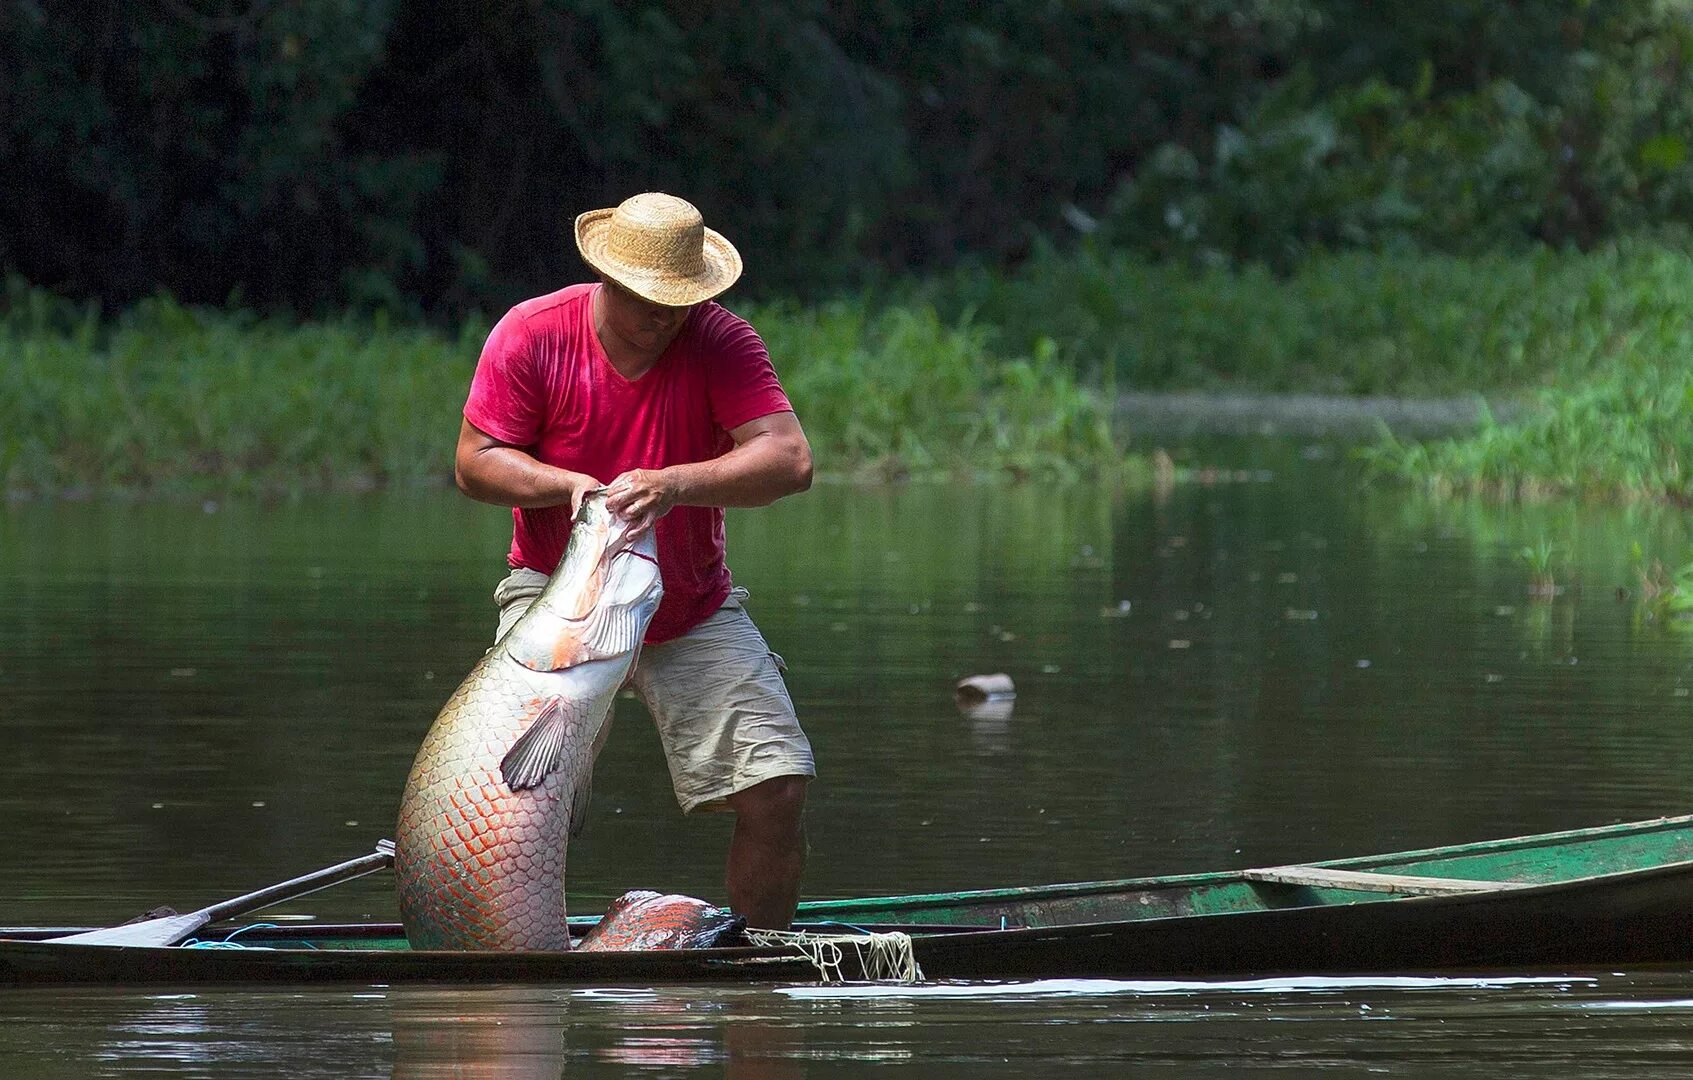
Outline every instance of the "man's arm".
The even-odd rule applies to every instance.
[[[648,526],[675,506],[751,507],[767,505],[784,496],[808,489],[813,478],[810,446],[794,413],[785,410],[758,418],[730,430],[735,447],[716,459],[655,470],[632,470],[617,477],[610,486],[609,508]]]
[[[573,516],[585,494],[600,484],[594,477],[544,464],[521,448],[501,441],[463,420],[455,454],[455,481],[461,492],[474,499],[503,506],[530,508],[569,505]]]

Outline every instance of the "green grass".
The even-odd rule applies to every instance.
[[[1417,396],[1515,390],[1552,385],[1601,368],[1639,336],[1684,323],[1693,312],[1693,256],[1675,248],[1645,241],[1626,241],[1587,253],[1553,251],[1466,256],[1413,253],[1353,253],[1310,256],[1284,278],[1261,268],[1210,270],[1144,261],[1119,253],[1086,250],[1062,254],[1041,248],[1013,275],[966,270],[917,290],[946,316],[970,312],[978,323],[996,328],[996,345],[1009,352],[1027,352],[1044,340],[1058,342],[1058,355],[1084,371],[1111,370],[1121,386],[1137,389],[1239,389]]]
[[[1528,400],[1506,420],[1487,415],[1477,430],[1454,438],[1402,442],[1387,436],[1364,452],[1374,477],[1411,482],[1438,492],[1475,491],[1517,497],[1578,496],[1693,502],[1693,254],[1667,244],[1633,238],[1584,253],[1549,250],[1461,257],[1420,253],[1351,253],[1308,257],[1284,278],[1259,268],[1209,270],[1149,264],[1121,254],[1087,250],[1063,255],[1041,249],[1013,276],[966,271],[921,290],[942,312],[965,312],[996,329],[998,347],[1017,351],[1057,340],[1056,356],[1078,369],[1111,372],[1119,385],[1139,389],[1238,389],[1408,396],[1483,393]]]
[[[1039,343],[1025,355],[1001,356],[989,348],[991,334],[965,319],[945,323],[928,305],[915,305],[871,312],[861,303],[834,303],[808,308],[778,304],[743,311],[764,335],[784,382],[823,458],[857,472],[883,475],[968,471],[1063,479],[1116,470],[1128,464],[1109,423],[1113,387],[1086,385],[1049,345]]]
[[[1406,443],[1386,437],[1365,452],[1372,474],[1446,491],[1473,490],[1520,496],[1576,494],[1693,502],[1693,277],[1693,256],[1669,244],[1630,240],[1585,253],[1551,251],[1461,257],[1411,253],[1312,255],[1284,278],[1256,268],[1208,270],[1087,249],[1062,254],[1041,248],[1013,274],[966,270],[866,298],[809,306],[736,303],[765,336],[826,474],[877,477],[923,475],[1065,478],[1145,472],[1110,421],[1116,389],[1218,389],[1426,395],[1480,392],[1530,398],[1536,405],[1460,437]],[[0,485],[9,491],[295,489],[443,481],[449,474],[453,433],[485,327],[473,324],[456,334],[369,318],[301,323],[244,312],[189,309],[160,297],[110,319],[10,282],[0,312]]]
[[[165,298],[145,302],[105,327],[92,312],[70,321],[51,302],[32,298],[19,303],[15,300],[0,328],[0,480],[7,491],[65,492],[98,490],[229,491],[320,488],[414,481],[445,476],[456,428],[452,402],[462,399],[476,345],[469,334],[456,342],[427,330],[345,322],[302,325],[184,308]]]
[[[454,337],[426,328],[352,319],[301,324],[247,313],[189,309],[166,298],[151,299],[111,321],[13,282],[0,324],[0,487],[15,493],[282,491],[447,481],[460,412],[486,328],[473,325]],[[1109,429],[1109,393],[1085,385],[1047,349],[1020,358],[990,355],[983,332],[964,321],[944,322],[926,307],[871,313],[859,306],[836,305],[812,309],[775,306],[749,311],[767,337],[825,474],[1075,477],[1119,472],[1131,463]]]
[[[1419,442],[1401,441],[1387,435],[1361,452],[1373,475],[1409,482],[1441,494],[1464,491],[1519,498],[1572,495],[1612,499],[1646,499],[1693,505],[1693,383],[1693,333],[1684,327],[1630,343],[1627,356],[1560,389],[1541,392],[1539,407],[1508,423],[1487,416],[1476,433]]]

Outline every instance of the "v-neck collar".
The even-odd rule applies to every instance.
[[[694,305],[676,334],[656,360],[636,378],[630,378],[624,375],[611,360],[597,329],[596,307],[600,302],[600,297],[604,289],[603,283],[595,283],[589,297],[588,324],[589,335],[599,362],[609,374],[623,386],[632,387],[645,382],[668,360],[672,351],[691,323],[700,305]]]

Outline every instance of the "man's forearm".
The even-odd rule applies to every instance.
[[[752,437],[720,457],[708,461],[672,466],[662,471],[674,485],[677,505],[732,507],[754,507],[767,505],[787,495],[806,490],[811,484],[812,467],[809,449],[804,439],[767,435]]]
[[[461,454],[456,464],[455,477],[458,486],[463,493],[476,500],[509,507],[536,508],[570,504],[582,489],[595,483],[593,478],[544,464],[517,447],[496,446]]]

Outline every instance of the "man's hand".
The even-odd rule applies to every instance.
[[[587,494],[597,489],[601,486],[598,480],[592,476],[584,473],[568,472],[570,491],[570,521],[574,521]]]
[[[607,508],[634,522],[636,535],[645,531],[677,504],[679,493],[677,486],[667,470],[636,469],[622,473],[607,486]]]

